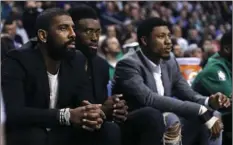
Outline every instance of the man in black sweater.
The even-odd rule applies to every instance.
[[[117,122],[121,122],[126,119],[127,111],[127,107],[124,100],[121,100],[121,94],[111,96],[107,96],[107,87],[109,79],[108,66],[107,62],[96,54],[97,53],[99,37],[101,33],[101,29],[99,21],[96,12],[90,7],[86,5],[80,5],[75,7],[70,10],[70,14],[75,24],[76,42],[76,49],[81,50],[77,52],[79,62],[79,66],[80,66],[79,70],[85,71],[85,76],[82,77],[82,80],[85,81],[84,90],[86,89],[81,96],[85,98],[89,97],[88,100],[92,103],[98,103],[103,104],[102,109],[107,116],[108,119],[113,120]]]

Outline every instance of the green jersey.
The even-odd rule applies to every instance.
[[[232,63],[227,60],[219,55],[219,53],[215,53],[212,57],[209,58],[207,63],[203,70],[198,74],[193,83],[192,86],[194,90],[205,96],[209,96],[218,92],[220,92],[224,94],[229,97],[231,97],[230,96],[232,92]]]

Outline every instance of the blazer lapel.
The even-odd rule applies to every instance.
[[[149,71],[150,72],[146,74],[150,76],[147,76],[148,80],[147,79],[148,83],[148,87],[152,89],[153,91],[157,93],[157,91],[158,93],[156,84],[155,79],[153,73],[153,69],[151,64],[150,63],[141,51],[142,50],[138,50],[137,52],[138,56],[142,63]]]
[[[65,106],[62,105],[65,105],[67,101],[69,101],[70,98],[68,97],[71,97],[68,90],[73,88],[71,88],[67,87],[68,84],[73,82],[71,80],[72,78],[71,77],[72,71],[71,73],[70,66],[66,63],[68,62],[62,61],[59,71],[58,78],[58,88],[57,97],[56,108],[60,108]]]
[[[164,88],[164,96],[170,96],[171,94],[171,89],[169,77],[168,73],[167,66],[164,62],[163,60],[160,64],[161,67],[162,79],[163,84]]]

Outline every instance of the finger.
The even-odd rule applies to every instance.
[[[221,122],[217,121],[213,128],[214,135],[216,138],[219,137],[221,129],[220,124],[220,123]]]
[[[115,109],[114,111],[113,109],[113,114],[116,115],[126,115],[127,113],[127,111],[122,109]]]
[[[216,137],[215,130],[216,129],[212,128],[211,133],[211,138],[212,140],[216,140]]]
[[[123,97],[123,94],[115,94],[111,97],[115,98],[119,98]]]
[[[88,105],[83,107],[85,107],[85,111],[95,110],[98,109],[103,105],[100,104],[92,104]]]
[[[92,104],[88,101],[86,100],[85,100],[83,101],[82,102],[83,107],[84,106]]]
[[[113,108],[116,108],[114,109],[119,108],[123,108],[125,106],[125,102],[126,101],[122,100],[121,101],[113,105]]]
[[[122,115],[115,115],[117,114],[113,115],[113,116],[115,119],[116,120],[121,121],[121,122],[126,120],[128,118],[126,116]]]
[[[100,125],[97,125],[96,128],[98,131],[101,127],[101,123]]]
[[[84,125],[82,125],[82,128],[85,130],[92,132],[94,131],[94,129]]]
[[[97,120],[98,124],[99,125],[103,124],[103,122],[102,118],[98,118]]]
[[[228,97],[225,103],[224,102],[224,107],[228,108],[231,104],[230,99]]]
[[[228,99],[224,94],[221,98],[221,104],[224,105],[228,100]]]
[[[94,121],[86,119],[82,119],[82,123],[87,126],[92,126],[93,127],[99,124],[98,121]]]
[[[125,122],[127,118],[126,117],[120,118],[115,117],[114,119],[113,117],[113,122],[120,123],[121,123]]]
[[[114,94],[112,97],[115,102],[119,102],[121,97],[123,97],[123,94]]]
[[[92,120],[96,120],[96,119],[101,117],[99,113],[87,113],[87,117],[86,115],[85,119]]]
[[[104,119],[106,119],[106,117],[105,113],[101,110],[100,111],[100,116]]]
[[[87,112],[92,113],[96,113],[100,114],[101,118],[106,119],[106,115],[105,114],[101,109],[96,109],[98,110],[91,110]]]
[[[217,94],[216,92],[217,99],[218,97],[218,102],[221,102],[223,98],[223,94],[219,92]]]

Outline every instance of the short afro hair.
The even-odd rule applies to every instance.
[[[232,31],[228,31],[230,32],[226,32],[222,37],[220,41],[220,48],[221,50],[225,48],[223,47],[227,45],[232,45]]]
[[[165,21],[160,18],[156,17],[152,17],[154,18],[149,18],[145,20],[141,21],[137,29],[137,38],[140,45],[142,45],[142,43],[140,39],[141,37],[146,36],[144,37],[149,37],[154,27],[163,26],[167,26],[170,30],[170,25],[169,23]]]
[[[81,4],[79,5],[78,5],[74,7],[69,10],[69,13],[72,18],[74,22],[75,23],[80,20],[83,19],[91,18],[92,19],[98,19],[98,16],[96,12],[91,6],[85,4]]]
[[[36,24],[35,29],[36,27],[36,32],[40,29],[42,29],[48,31],[51,26],[51,24],[53,20],[54,17],[59,16],[65,15],[70,16],[69,13],[62,9],[58,8],[50,8],[48,9],[47,9],[41,13],[40,14],[37,18],[36,20]]]

